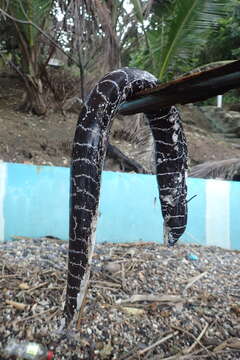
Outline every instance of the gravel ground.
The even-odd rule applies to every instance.
[[[12,242],[0,244],[0,352],[10,338],[26,339],[44,344],[54,352],[54,359],[116,359],[120,360],[147,359],[172,359],[240,359],[240,291],[239,284],[240,262],[239,252],[226,250],[215,247],[205,247],[194,245],[178,245],[172,249],[153,243],[111,244],[96,245],[93,261],[91,279],[85,305],[78,328],[59,331],[59,325],[62,315],[65,294],[67,253],[67,243],[57,239],[46,238],[36,239],[19,238]]]

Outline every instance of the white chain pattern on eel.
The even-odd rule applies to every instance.
[[[113,117],[116,113],[120,105],[137,92],[143,89],[155,87],[157,83],[157,79],[149,73],[138,69],[122,68],[106,75],[95,87],[91,92],[80,115],[75,134],[73,145],[71,172],[70,207],[70,232],[68,270],[67,291],[65,307],[65,314],[68,321],[72,319],[76,310],[81,306],[89,278],[91,261],[94,248],[101,176],[108,140],[109,133]],[[185,230],[187,220],[186,183],[187,155],[187,147],[179,113],[175,107],[160,109],[156,112],[146,114],[153,136],[155,144],[156,173],[164,223],[164,240],[172,247]]]

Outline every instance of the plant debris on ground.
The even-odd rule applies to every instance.
[[[11,338],[30,340],[43,344],[54,351],[54,359],[116,359],[120,360],[149,359],[155,360],[194,359],[240,359],[240,297],[239,278],[240,260],[238,251],[225,250],[217,247],[206,247],[189,244],[179,244],[170,249],[156,243],[121,243],[117,244],[105,243],[96,245],[89,287],[79,329],[59,330],[65,297],[67,270],[67,242],[46,237],[37,239],[24,238],[0,244],[1,263],[0,271],[0,352]]]

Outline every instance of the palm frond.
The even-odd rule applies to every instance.
[[[166,40],[164,46],[161,50],[161,53],[159,61],[159,78],[162,79],[168,68],[170,62],[178,49],[185,50],[192,50],[193,45],[202,44],[203,39],[201,35],[205,30],[214,25],[219,17],[225,14],[225,5],[227,4],[227,0],[176,0],[173,5],[171,18],[167,25],[167,32],[165,35]]]

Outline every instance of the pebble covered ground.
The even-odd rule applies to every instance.
[[[108,244],[100,244],[96,246],[93,261],[91,279],[84,309],[81,315],[78,329],[59,330],[59,322],[62,317],[65,294],[67,267],[67,243],[58,239],[46,238],[35,239],[20,238],[0,245],[0,347],[1,359],[5,359],[2,351],[9,340],[15,338],[21,340],[26,339],[44,344],[54,352],[54,360],[103,359],[131,360],[138,359],[165,360],[190,359],[240,359],[240,289],[239,285],[240,265],[239,251],[230,251],[215,247],[204,247],[196,245],[178,245],[171,249],[155,243]]]

